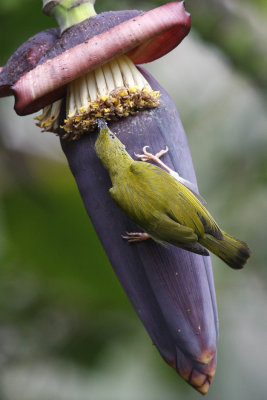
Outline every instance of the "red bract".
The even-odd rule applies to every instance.
[[[24,75],[13,85],[12,89],[16,98],[15,108],[18,114],[23,115],[36,111],[62,96],[64,92],[60,89],[73,80],[118,56],[125,53],[136,63],[143,63],[152,61],[162,56],[179,44],[189,31],[190,27],[190,15],[185,11],[183,2],[173,2],[136,16],[109,29],[63,52],[59,55],[43,63]]]

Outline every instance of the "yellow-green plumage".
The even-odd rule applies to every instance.
[[[208,255],[208,249],[219,257],[231,267],[237,269],[242,268],[249,256],[249,250],[247,245],[222,231],[199,199],[185,186],[159,167],[140,161],[134,161],[126,151],[125,147],[109,129],[101,129],[95,145],[95,150],[102,163],[109,173],[112,183],[110,194],[119,207],[138,225],[155,240],[164,243],[168,243],[202,255]]]

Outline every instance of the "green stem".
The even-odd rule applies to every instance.
[[[89,0],[56,0],[52,1],[48,0],[43,0],[43,12],[48,15],[56,19],[61,30],[61,33],[70,27],[92,16],[96,15],[94,7],[95,0],[87,1]]]

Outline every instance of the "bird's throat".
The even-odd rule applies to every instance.
[[[112,182],[118,179],[122,179],[125,172],[133,161],[133,160],[126,150],[125,146],[122,143],[110,130],[106,129],[101,129],[95,144],[95,148],[96,152],[102,163],[105,168],[109,173]]]

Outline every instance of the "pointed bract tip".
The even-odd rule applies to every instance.
[[[205,349],[202,353],[200,357],[195,358],[196,361],[200,363],[205,365],[209,365],[214,358],[216,354],[216,349]]]
[[[209,380],[206,380],[204,384],[200,387],[196,387],[194,386],[195,389],[203,395],[207,394],[208,390],[209,390],[210,384]]]
[[[180,376],[186,381],[193,387],[202,394],[206,394],[208,391],[212,380],[215,374],[216,368],[216,353],[209,351],[205,354],[203,352],[202,362],[193,359],[189,356],[184,354],[181,350],[177,348],[176,350],[177,352],[176,369]],[[208,360],[210,362],[207,364]],[[212,353],[213,357],[211,358]],[[205,365],[203,362],[204,359]]]

